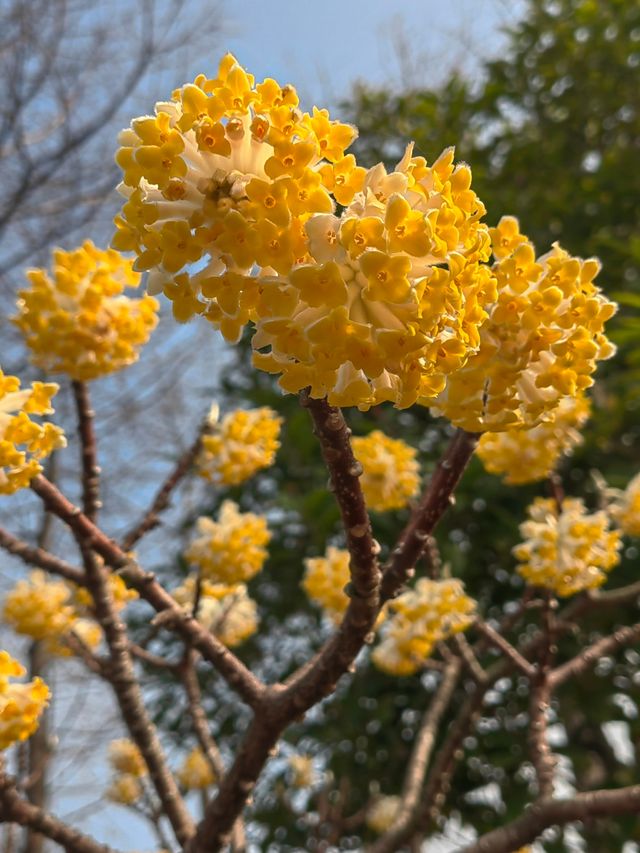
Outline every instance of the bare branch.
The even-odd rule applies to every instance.
[[[44,549],[32,546],[0,527],[0,547],[30,565],[39,567],[53,574],[58,575],[81,586],[86,584],[86,579],[83,571],[79,568],[67,563]]]
[[[510,853],[520,847],[534,841],[546,829],[555,825],[564,825],[571,822],[592,819],[596,817],[612,817],[636,812],[640,807],[640,784],[615,790],[607,789],[581,793],[570,799],[541,800],[531,805],[523,815],[507,825],[486,834],[475,842],[463,848],[460,853]]]
[[[510,659],[516,668],[529,678],[533,677],[537,671],[535,665],[530,662],[504,637],[494,629],[487,623],[479,619],[474,624],[475,629],[485,637],[487,641],[498,649]]]
[[[81,447],[83,512],[90,520],[95,521],[100,504],[99,497],[99,481],[100,469],[97,463],[97,450],[94,423],[95,414],[91,406],[88,386],[86,382],[72,381],[72,388],[76,407]]]
[[[582,674],[602,657],[616,651],[623,646],[634,642],[640,639],[640,622],[634,625],[625,627],[599,640],[580,652],[577,656],[551,672],[549,678],[552,688],[555,689],[569,679]]]

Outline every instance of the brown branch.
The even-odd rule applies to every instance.
[[[401,535],[397,545],[393,550],[390,559],[384,568],[380,599],[384,602],[396,595],[408,578],[425,549],[438,522],[453,501],[453,493],[476,447],[479,436],[457,429],[445,453],[436,468],[416,510]]]
[[[42,548],[34,547],[0,527],[0,547],[9,553],[19,558],[29,565],[36,566],[49,572],[65,578],[81,586],[86,584],[84,572],[79,568],[75,567],[50,553]]]
[[[219,785],[225,774],[224,761],[217,745],[210,731],[209,723],[202,704],[202,697],[196,669],[196,654],[190,649],[182,671],[182,678],[195,734],[201,749],[207,760]],[[245,849],[246,841],[242,819],[238,817],[234,826],[231,839],[231,847],[233,851],[241,851]]]
[[[543,627],[543,642],[538,665],[530,677],[531,689],[529,705],[529,726],[527,734],[532,763],[535,770],[539,797],[548,798],[553,797],[556,760],[550,747],[547,734],[548,715],[552,696],[552,686],[549,676],[556,648],[555,644],[556,630],[553,611],[557,606],[557,599],[547,592],[542,613]]]
[[[404,838],[404,834],[420,804],[420,797],[441,720],[450,702],[459,679],[462,666],[458,660],[449,663],[436,693],[424,716],[414,744],[404,782],[399,813],[391,829],[380,838],[370,849],[371,853],[391,853],[401,848]]]
[[[640,622],[634,625],[625,627],[597,641],[582,651],[571,660],[553,670],[548,677],[553,690],[566,681],[583,673],[603,656],[616,651],[621,647],[640,639]]]
[[[41,475],[32,480],[31,487],[41,498],[47,508],[61,519],[77,535],[104,559],[106,563],[120,574],[127,584],[135,589],[159,614],[156,618],[164,626],[174,630],[201,652],[204,658],[213,664],[231,687],[252,707],[257,707],[263,698],[265,687],[230,650],[186,612],[157,581],[152,573],[145,572],[119,546],[97,527],[52,484]]]
[[[37,832],[60,845],[68,853],[114,853],[113,849],[94,840],[50,814],[22,799],[17,792],[14,779],[4,773],[0,773],[0,822],[12,822]]]
[[[479,684],[483,684],[486,680],[487,676],[484,670],[480,664],[471,646],[463,634],[457,634],[452,638],[452,642],[456,647],[459,655],[471,675]]]
[[[532,678],[536,672],[536,666],[530,662],[505,638],[487,623],[479,619],[474,624],[474,628],[488,640],[486,641],[501,651],[504,655],[510,659],[516,668],[529,678]]]
[[[134,742],[140,751],[149,772],[149,776],[165,814],[179,842],[184,846],[192,836],[195,830],[194,824],[167,763],[155,726],[147,711],[139,682],[136,676],[130,651],[126,627],[119,617],[108,582],[108,573],[103,565],[95,557],[89,546],[75,530],[84,558],[89,590],[93,599],[96,618],[102,629],[109,651],[109,659],[103,669],[106,678],[113,688],[123,720]]]
[[[610,817],[637,812],[640,807],[640,784],[619,789],[605,789],[581,793],[570,799],[540,800],[530,806],[524,814],[509,824],[485,834],[476,841],[462,849],[459,853],[510,853],[522,846],[534,841],[546,829],[555,825],[563,825],[574,821],[587,820],[597,817]]]
[[[180,456],[172,470],[158,490],[149,507],[139,521],[124,537],[122,541],[122,550],[127,551],[131,550],[144,535],[159,524],[159,514],[168,507],[172,494],[175,489],[188,473],[192,467],[202,447],[202,441],[209,428],[209,423],[206,418],[200,427],[196,438],[190,447]]]
[[[82,490],[83,512],[89,519],[95,522],[98,510],[101,506],[99,498],[99,482],[100,468],[97,462],[97,447],[94,426],[94,420],[95,414],[92,408],[87,383],[73,380],[72,387],[78,420],[78,427],[81,449]]]

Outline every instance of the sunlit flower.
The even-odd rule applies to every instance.
[[[344,159],[344,151],[357,135],[353,127],[330,120],[327,111],[314,108],[312,114],[300,112],[295,88],[267,79],[257,84],[230,53],[222,59],[215,80],[200,74],[195,81],[174,91],[170,101],[156,103],[154,116],[137,117],[121,135],[116,159],[124,174],[119,189],[126,201],[116,223],[115,248],[136,253],[135,269],[150,270],[149,289],[153,294],[162,291],[172,300],[175,317],[183,321],[202,313],[231,341],[237,341],[245,324],[252,318],[258,291],[252,272],[255,265],[285,274],[307,251],[303,224],[312,213],[331,213],[335,207],[328,188],[338,188],[341,199],[358,186],[359,175],[354,164]],[[334,164],[329,171],[321,167]]]
[[[216,582],[231,584],[248,580],[261,570],[267,556],[266,546],[270,540],[270,534],[264,517],[249,513],[240,513],[238,505],[231,501],[224,501],[221,507],[217,522],[207,517],[200,517],[197,522],[198,536],[185,552],[185,559],[200,569],[204,578]]]
[[[36,570],[29,573],[29,579],[20,579],[6,596],[3,609],[3,619],[18,633],[28,636],[37,641],[59,638],[70,631],[76,618],[75,610],[71,604],[72,590],[65,581],[49,579],[43,571]]]
[[[364,469],[360,480],[366,503],[372,510],[381,511],[403,508],[417,495],[420,483],[419,464],[416,459],[417,451],[402,440],[392,439],[379,430],[374,430],[365,437],[356,437],[352,439],[353,453]]]
[[[0,651],[0,750],[6,749],[14,743],[27,739],[38,728],[38,721],[49,701],[50,693],[45,683],[38,676],[30,682],[20,684],[12,683],[10,679],[25,676],[25,669],[5,651]]]
[[[216,484],[229,485],[238,485],[253,476],[256,472],[273,464],[276,453],[280,445],[279,436],[282,419],[269,406],[248,410],[238,410],[228,413],[220,423],[211,425],[211,433],[204,436],[202,442],[202,450],[197,461],[198,474]]]
[[[492,474],[503,475],[504,482],[510,484],[522,484],[544,479],[550,476],[563,456],[569,455],[583,440],[580,430],[590,415],[590,403],[584,396],[563,398],[554,412],[554,420],[542,422],[530,429],[517,429],[494,433],[489,431],[482,435],[478,444],[477,453],[486,469]]]
[[[33,362],[46,371],[66,374],[76,380],[91,380],[123,368],[137,360],[140,348],[146,343],[157,322],[158,302],[148,294],[136,299],[125,295],[125,289],[138,287],[140,277],[132,268],[132,263],[113,250],[100,250],[89,240],[73,251],[54,250],[51,275],[44,269],[32,269],[27,274],[32,287],[19,291],[18,314],[14,319],[32,353]]]
[[[290,755],[287,761],[290,781],[291,785],[296,788],[307,788],[312,786],[316,779],[313,757],[309,755],[298,754]]]
[[[472,623],[475,615],[475,601],[464,594],[463,585],[459,580],[451,579],[438,581],[422,578],[417,581],[415,588],[404,593],[390,603],[390,608],[393,613],[383,628],[382,640],[372,654],[372,660],[379,669],[391,675],[410,675],[419,670],[438,642],[464,630]]]
[[[51,399],[58,390],[58,384],[36,382],[21,391],[18,377],[4,374],[0,369],[0,494],[10,494],[28,486],[32,478],[42,471],[41,461],[55,450],[67,446],[62,429],[50,423],[38,424],[29,415],[43,415],[52,413]]]
[[[319,557],[305,559],[305,575],[302,585],[309,599],[319,606],[330,619],[336,623],[340,621],[349,603],[349,598],[344,590],[350,579],[350,573],[349,568],[350,556],[347,550],[329,546],[325,557]]]
[[[122,805],[132,805],[138,801],[142,796],[143,792],[142,786],[139,779],[132,775],[124,773],[113,778],[109,787],[106,792],[106,798],[112,802]]]
[[[147,775],[147,768],[143,758],[138,748],[133,742],[125,738],[112,741],[109,745],[108,754],[109,763],[113,770],[120,774],[126,774],[138,778]]]
[[[204,789],[212,785],[216,782],[216,776],[210,763],[199,747],[195,747],[186,757],[181,767],[176,774],[181,785],[187,790],[199,790]]]
[[[397,796],[382,796],[377,798],[367,810],[366,821],[366,825],[374,832],[378,834],[382,834],[388,831],[392,827],[398,816],[401,805],[401,798]]]
[[[560,511],[554,499],[537,498],[528,510],[529,519],[520,525],[520,533],[526,540],[514,548],[513,553],[519,562],[518,571],[528,583],[552,590],[560,596],[568,596],[584,590],[596,588],[603,584],[609,571],[617,565],[621,546],[619,530],[611,530],[609,516],[603,511],[588,513],[581,499],[565,498]]]
[[[226,645],[232,648],[240,644],[258,630],[258,616],[256,603],[249,597],[245,584],[235,584],[213,583],[204,579],[200,583],[198,607],[196,617],[198,621]],[[173,598],[190,612],[193,608],[197,585],[194,577],[190,576],[183,584],[172,591]]]
[[[578,396],[592,385],[596,361],[611,357],[616,350],[604,333],[604,323],[615,313],[616,305],[608,300],[592,282],[601,267],[596,259],[583,260],[572,257],[556,244],[548,254],[536,259],[534,246],[519,231],[517,220],[505,216],[492,232],[498,295],[490,309],[490,318],[482,325],[480,348],[463,367],[450,377],[446,387],[435,401],[434,412],[445,416],[456,425],[472,432],[508,430],[518,426],[532,427],[541,420],[552,420],[562,398]]]
[[[448,375],[460,367],[479,344],[479,327],[486,316],[485,305],[495,300],[495,281],[489,268],[479,263],[489,258],[489,229],[479,221],[486,210],[470,187],[471,173],[465,164],[454,165],[452,148],[447,150],[429,167],[423,157],[413,157],[411,145],[396,170],[388,174],[381,164],[368,171],[362,187],[339,219],[331,213],[317,213],[304,224],[309,253],[294,269],[260,276],[260,297],[256,304],[257,330],[253,340],[255,366],[281,376],[280,385],[285,391],[296,392],[308,386],[312,397],[327,397],[331,405],[367,407],[389,400],[401,407],[411,406],[419,397],[434,396],[443,389]]]
[[[640,474],[637,474],[628,484],[624,491],[616,491],[616,496],[610,508],[611,514],[624,533],[630,536],[640,537]]]

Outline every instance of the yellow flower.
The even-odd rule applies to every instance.
[[[295,754],[288,757],[288,768],[292,786],[296,788],[307,788],[313,785],[316,779],[316,775],[312,755]]]
[[[135,600],[139,597],[136,591],[127,587],[125,582],[119,575],[109,574],[107,579],[107,583],[116,611],[121,612],[127,605],[131,601]],[[93,599],[89,591],[83,587],[74,587],[74,593],[75,605],[78,611],[92,616],[94,612],[94,604]],[[100,557],[95,558],[101,561]]]
[[[305,223],[307,253],[291,271],[277,275],[259,274],[260,295],[255,307],[254,366],[280,376],[283,390],[294,393],[309,386],[313,397],[327,396],[331,405],[367,407],[387,400],[402,408],[412,405],[420,397],[435,396],[443,389],[448,375],[459,368],[479,346],[479,327],[487,315],[484,306],[495,300],[495,280],[489,268],[480,264],[490,255],[489,229],[480,222],[485,209],[470,187],[470,170],[464,165],[454,166],[452,150],[448,150],[430,167],[422,157],[413,157],[411,145],[396,170],[388,175],[382,164],[370,169],[340,219],[331,213],[315,213]],[[336,180],[336,165],[323,173],[331,186]]]
[[[132,775],[124,773],[115,777],[106,792],[107,799],[115,803],[122,805],[132,805],[141,798],[143,791],[139,779]]]
[[[240,513],[237,504],[231,501],[224,501],[220,510],[218,523],[207,517],[200,517],[197,522],[198,536],[185,552],[185,559],[200,569],[204,578],[215,582],[226,583],[235,583],[248,580],[261,570],[267,556],[266,545],[271,541],[265,518],[251,513]]]
[[[138,748],[133,742],[128,739],[123,738],[112,741],[109,745],[108,756],[109,763],[115,772],[122,774],[126,774],[138,778],[147,775],[147,769],[143,758]]]
[[[219,425],[212,426],[213,434],[205,435],[202,442],[203,448],[197,460],[197,470],[202,477],[216,484],[237,485],[242,483],[258,471],[272,465],[280,444],[278,440],[282,419],[269,406],[251,410],[237,410],[226,415]]]
[[[309,558],[305,560],[305,574],[302,586],[310,600],[322,608],[326,615],[335,623],[339,623],[350,601],[344,590],[350,579],[349,565],[350,557],[348,550],[328,546],[325,557]]]
[[[66,440],[61,429],[49,423],[38,424],[28,416],[49,414],[53,412],[50,401],[59,388],[57,384],[36,382],[28,389],[20,390],[20,382],[16,376],[5,375],[0,369],[0,494],[11,494],[22,488],[28,487],[30,480],[42,471],[40,461],[55,450],[66,446]]]
[[[462,582],[454,579],[436,581],[422,578],[417,581],[414,589],[402,594],[388,605],[394,613],[384,626],[382,640],[372,654],[372,659],[377,667],[388,674],[401,676],[410,675],[418,671],[437,643],[456,633],[463,631],[474,621],[476,603],[464,594]]]
[[[565,498],[560,511],[553,499],[537,498],[528,510],[529,519],[520,525],[520,533],[526,540],[514,548],[513,552],[519,563],[518,572],[530,584],[552,590],[559,596],[569,596],[583,590],[597,588],[605,582],[607,573],[619,563],[620,531],[611,529],[608,515],[603,510],[588,514],[582,500],[574,498]]]
[[[40,677],[23,684],[10,683],[10,678],[21,677],[25,674],[25,669],[5,651],[0,651],[0,750],[6,749],[14,743],[25,740],[38,728],[38,721],[49,701],[50,691]]]
[[[519,426],[532,427],[541,420],[552,420],[562,398],[578,396],[592,385],[597,360],[610,358],[616,350],[604,334],[604,323],[615,313],[616,305],[608,300],[592,282],[600,267],[596,259],[583,260],[572,257],[555,243],[550,253],[536,259],[533,245],[521,234],[513,217],[504,217],[492,232],[496,262],[493,269],[498,284],[498,295],[490,309],[489,319],[482,325],[480,349],[450,377],[446,387],[433,402],[423,397],[420,402],[433,406],[434,412],[445,416],[455,425],[473,432],[509,430]]]
[[[352,438],[352,443],[354,454],[363,467],[363,473],[360,481],[366,502],[371,509],[381,511],[404,508],[418,492],[420,483],[419,465],[416,459],[416,450],[400,440],[390,438],[377,429],[365,437]]]
[[[401,798],[397,796],[382,796],[377,798],[367,811],[366,820],[366,824],[371,830],[377,834],[382,834],[388,831],[393,825],[399,813],[401,805]]]
[[[245,584],[231,584],[213,583],[207,580],[201,580],[199,602],[196,619],[230,648],[236,647],[258,630],[258,616],[256,603],[248,596]],[[173,598],[190,612],[193,608],[196,586],[195,578],[190,575],[183,584],[172,591]]]
[[[181,767],[176,774],[181,785],[187,790],[199,790],[204,789],[212,785],[216,782],[216,776],[209,762],[199,747],[194,747],[186,757]]]
[[[215,80],[202,75],[172,93],[171,101],[156,103],[155,115],[138,118],[122,134],[116,159],[124,174],[119,190],[126,200],[115,222],[117,230],[113,243],[116,248],[137,253],[135,269],[150,270],[149,292],[164,292],[173,302],[177,319],[184,321],[201,312],[231,341],[237,341],[245,324],[252,318],[258,287],[257,279],[249,275],[255,265],[272,268],[284,275],[307,252],[303,224],[312,214],[334,210],[330,189],[340,186],[340,198],[347,198],[348,188],[358,186],[359,171],[344,159],[344,151],[357,135],[353,127],[330,120],[327,111],[314,109],[312,116],[299,111],[296,90],[268,78],[257,85],[253,76],[245,72],[230,53],[222,59]]]
[[[125,289],[138,287],[140,276],[132,270],[132,263],[113,250],[100,250],[89,240],[74,251],[54,250],[51,276],[43,269],[34,269],[27,272],[32,287],[19,291],[18,314],[14,319],[31,350],[33,363],[47,371],[66,374],[76,380],[91,380],[123,368],[137,360],[140,348],[146,343],[157,322],[158,302],[147,294],[136,300],[124,295]]]
[[[640,474],[637,474],[629,483],[624,491],[616,493],[616,497],[610,508],[611,514],[624,533],[630,536],[640,537]]]
[[[488,472],[503,476],[504,482],[510,484],[522,484],[544,479],[550,476],[563,456],[569,455],[583,440],[580,430],[590,415],[590,402],[583,396],[563,398],[554,413],[554,420],[542,422],[530,429],[518,429],[494,433],[488,431],[482,435],[476,451]]]

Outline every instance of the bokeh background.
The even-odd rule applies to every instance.
[[[620,488],[640,466],[638,447],[640,399],[640,169],[640,4],[635,0],[460,0],[286,2],[176,0],[94,3],[83,0],[5,0],[0,15],[0,362],[5,372],[38,379],[9,320],[26,267],[47,264],[52,245],[72,248],[87,237],[106,246],[118,203],[114,157],[118,130],[200,71],[214,75],[219,57],[229,49],[259,79],[269,75],[298,87],[303,107],[322,106],[361,129],[354,150],[362,165],[397,162],[409,139],[430,162],[450,144],[469,164],[492,226],[505,213],[515,214],[542,254],[556,240],[576,255],[601,257],[600,286],[622,306],[612,326],[619,354],[601,369],[584,444],[562,471],[566,490],[595,502],[594,469]],[[164,305],[163,320],[137,365],[93,388],[104,478],[104,524],[114,536],[122,532],[194,435],[199,421],[215,397],[223,407],[269,403],[287,417],[285,440],[275,467],[232,496],[246,508],[267,511],[274,534],[269,565],[250,589],[262,611],[262,636],[243,647],[242,656],[267,678],[278,678],[307,656],[328,630],[300,590],[302,558],[323,553],[327,542],[340,544],[337,512],[325,488],[325,475],[304,411],[250,369],[248,347],[228,348],[203,321],[177,327]],[[363,667],[337,697],[312,713],[305,725],[293,729],[256,796],[252,835],[256,850],[307,850],[313,831],[308,792],[292,794],[287,784],[286,756],[295,752],[313,754],[319,780],[333,778],[345,815],[357,813],[373,792],[396,793],[429,686],[428,678],[395,680]],[[51,784],[54,808],[86,830],[125,850],[151,848],[154,842],[145,825],[118,807],[101,807],[107,739],[120,735],[116,715],[103,692],[69,662],[50,668],[49,679],[57,698],[49,729],[58,740]],[[630,650],[563,694],[564,722],[555,727],[556,747],[563,756],[567,784],[583,788],[636,781],[640,747],[638,653]],[[443,558],[489,616],[499,614],[521,590],[510,553],[527,504],[544,486],[508,488],[474,462],[438,538]],[[522,748],[526,699],[511,682],[496,689],[493,708],[455,781],[455,796],[467,826],[454,816],[431,851],[455,849],[474,827],[480,833],[513,817],[526,801],[529,782]],[[179,555],[196,515],[216,512],[221,498],[197,483],[185,484],[165,522],[140,549],[140,559],[174,583],[184,570]],[[382,407],[367,415],[349,413],[350,424],[359,435],[377,426],[416,445],[427,474],[448,437],[448,427],[422,410],[401,413]],[[638,851],[638,820],[630,819],[571,829],[545,842],[545,850]],[[0,500],[2,521],[29,540],[43,537],[63,554],[70,546],[58,528],[44,525],[29,495]],[[155,673],[148,694],[176,757],[188,735],[183,710]],[[208,708],[224,752],[232,750],[246,721],[231,697],[212,679]],[[78,494],[70,398],[63,387],[58,409],[72,441],[49,471],[73,498]],[[612,586],[638,578],[638,549],[630,543]],[[390,542],[405,517],[400,513],[373,518],[381,542]],[[12,585],[19,567],[2,557],[0,584]],[[337,849],[357,849],[364,837],[346,829]],[[5,648],[21,649],[15,638],[3,630]],[[599,630],[594,620],[573,643]]]

